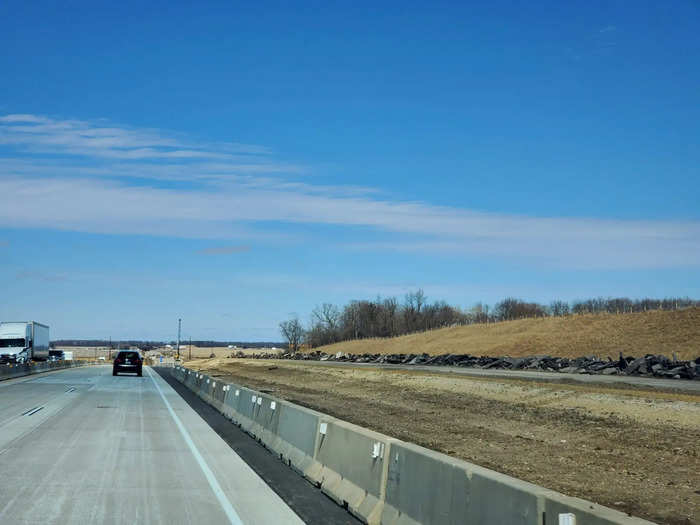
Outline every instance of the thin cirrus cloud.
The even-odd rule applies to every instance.
[[[505,213],[487,213],[462,208],[396,200],[367,188],[319,185],[291,180],[260,147],[255,153],[233,153],[226,146],[194,146],[186,138],[173,138],[157,131],[92,125],[83,121],[61,121],[38,116],[22,115],[0,117],[0,143],[17,155],[0,160],[0,194],[13,196],[0,207],[0,226],[45,228],[98,233],[145,234],[216,240],[272,241],[294,233],[295,227],[313,235],[312,225],[335,226],[348,233],[325,243],[326,248],[465,257],[483,257],[536,264],[550,264],[576,268],[646,268],[700,266],[700,223],[695,221],[629,220],[521,216]],[[198,151],[210,158],[160,157],[150,162],[135,161],[144,151],[178,152]],[[202,184],[189,189],[164,188],[158,180],[199,180]],[[199,251],[208,255],[234,253],[239,244]],[[357,229],[372,231],[372,241],[357,241]],[[133,152],[116,163],[103,162],[110,155],[121,155],[121,151]],[[57,157],[28,155],[27,151],[60,152]],[[153,184],[132,184],[129,179],[137,175]],[[260,171],[246,171],[240,166],[258,166]],[[28,130],[9,129],[18,126]]]
[[[198,250],[197,249],[196,253],[204,255],[225,255],[243,253],[250,251],[251,247],[247,245],[237,245],[235,246],[225,246],[215,247]]]
[[[180,138],[168,136],[160,131],[151,129],[134,129],[79,120],[59,120],[33,115],[7,115],[0,118],[0,144],[11,145],[33,152],[56,153],[63,153],[101,157],[134,158],[158,158],[165,157],[186,158],[190,157],[213,158],[225,158],[235,153],[246,153],[259,154],[268,151],[260,146],[232,143],[219,146],[218,150],[213,150],[205,145],[198,145]]]
[[[49,282],[57,282],[69,280],[67,276],[63,274],[48,273],[42,271],[24,270],[16,273],[16,280],[27,280]]]

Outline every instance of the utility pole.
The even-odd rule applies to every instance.
[[[188,360],[191,360],[191,337],[190,335],[189,342],[189,355]]]
[[[180,357],[180,347],[181,327],[181,320],[179,317],[178,322],[178,328],[177,347],[177,358],[179,361]]]

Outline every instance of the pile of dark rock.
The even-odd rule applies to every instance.
[[[603,359],[596,356],[588,356],[576,358],[569,358],[546,356],[516,357],[501,357],[475,356],[467,354],[445,354],[431,356],[427,354],[349,354],[345,353],[329,354],[316,351],[307,353],[262,354],[246,355],[241,352],[232,355],[238,357],[265,359],[281,359],[386,364],[453,366],[487,369],[532,370],[576,374],[629,375],[678,379],[700,379],[700,357],[689,361],[682,361],[652,354],[637,358],[620,355],[618,359],[607,358]]]

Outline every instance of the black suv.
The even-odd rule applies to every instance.
[[[63,351],[62,350],[58,350],[50,349],[49,352],[48,360],[51,361],[61,361],[65,359],[65,356]]]
[[[119,372],[128,372],[137,373],[138,376],[142,376],[142,369],[143,361],[140,352],[131,350],[119,351],[113,363],[113,376],[117,376]]]

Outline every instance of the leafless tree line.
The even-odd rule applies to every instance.
[[[658,310],[674,310],[700,305],[700,301],[687,298],[643,299],[615,298],[598,298],[568,302],[556,299],[548,305],[511,298],[506,298],[492,306],[478,302],[468,310],[449,305],[444,301],[428,302],[423,289],[405,295],[402,302],[394,297],[352,301],[341,308],[329,303],[323,303],[312,311],[307,329],[296,316],[280,324],[280,331],[294,352],[303,344],[311,348],[348,340],[378,337],[391,337],[452,326],[494,322],[530,318],[563,316],[588,313],[606,313],[617,314]]]

